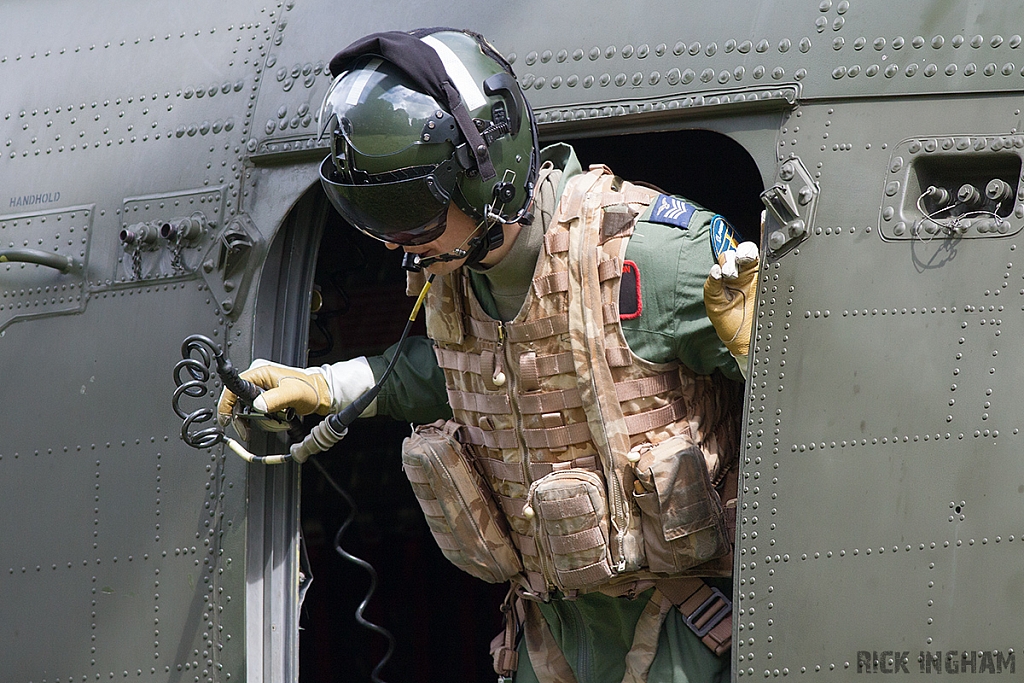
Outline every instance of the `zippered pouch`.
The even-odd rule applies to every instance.
[[[572,469],[552,472],[533,483],[527,503],[534,511],[537,547],[546,566],[545,577],[564,591],[592,588],[608,581],[614,573],[609,544],[609,512],[604,482],[599,475],[585,470]]]
[[[425,515],[428,526],[445,557],[459,568],[487,582],[498,583],[508,580],[523,571],[520,557],[510,538],[506,523],[484,481],[473,465],[464,445],[457,438],[459,423],[439,421],[418,427],[403,441],[402,454],[403,470]]]
[[[710,481],[704,454],[687,435],[677,435],[655,445],[643,444],[634,448],[630,455],[638,485],[634,491],[634,498],[641,511],[641,523],[648,566],[652,572],[675,574],[729,553],[730,546],[722,504]]]

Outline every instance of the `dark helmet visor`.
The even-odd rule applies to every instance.
[[[330,155],[321,163],[320,172],[322,184],[332,204],[347,221],[364,233],[382,241],[404,246],[421,245],[435,240],[444,232],[451,193],[455,183],[455,174],[450,161],[435,167],[427,167],[420,172],[402,179],[353,184],[343,182],[334,165],[333,159]]]

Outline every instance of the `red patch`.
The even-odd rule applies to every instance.
[[[639,318],[642,312],[641,282],[639,270],[636,263],[629,260],[624,260],[619,295],[619,304],[620,320],[630,320]]]

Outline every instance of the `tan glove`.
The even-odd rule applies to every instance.
[[[374,384],[373,372],[364,356],[330,365],[300,369],[258,359],[240,376],[265,390],[254,401],[254,409],[273,415],[290,407],[300,416],[315,413],[325,415],[341,410]],[[218,402],[218,418],[222,426],[231,421],[237,398],[231,391],[224,389]],[[375,414],[376,406],[374,401],[361,416],[368,417]]]
[[[736,357],[744,371],[749,348],[756,293],[759,260],[757,246],[752,242],[743,242],[735,249],[719,255],[719,263],[713,266],[704,285],[704,297],[707,313],[719,336],[732,355]]]
[[[257,359],[247,370],[241,373],[241,377],[265,390],[254,402],[254,408],[267,413],[276,413],[287,408],[293,408],[298,415],[306,415],[315,412],[321,415],[328,414],[331,402],[330,390],[324,377],[318,368],[306,369],[295,368]],[[238,396],[224,388],[218,404],[218,417],[223,424],[230,419]]]

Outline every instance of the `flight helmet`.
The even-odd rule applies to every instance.
[[[470,244],[470,264],[501,244],[503,223],[530,223],[529,210],[537,174],[538,149],[534,116],[507,62],[477,33],[443,28],[372,34],[352,44],[333,58],[329,67],[335,78],[322,104],[319,120],[321,135],[329,138],[331,153],[320,166],[321,181],[328,197],[340,214],[357,229],[379,240],[405,246],[424,244],[438,238],[445,231],[447,208],[452,201],[468,215],[487,227]]]

